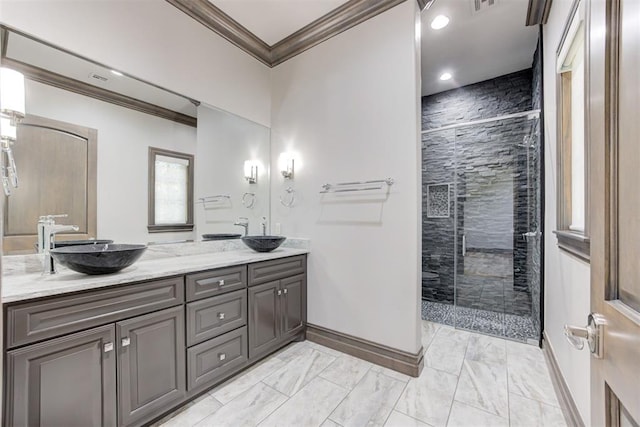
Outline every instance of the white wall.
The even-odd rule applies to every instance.
[[[97,174],[97,238],[113,239],[120,243],[143,243],[154,241],[192,239],[194,233],[148,233],[148,147],[152,146],[192,154],[196,153],[196,128],[125,108],[35,82],[26,79],[26,110],[31,114],[96,129],[98,133],[97,154],[98,159]]]
[[[196,215],[197,239],[203,233],[243,233],[243,228],[232,225],[240,216],[249,218],[249,234],[259,234],[262,216],[269,217],[269,192],[270,132],[269,128],[223,111],[200,105],[198,109],[197,150],[196,158],[195,199],[206,196],[225,194],[230,196],[229,200],[223,199],[218,203],[196,204]],[[249,184],[244,178],[243,170],[245,160],[257,161],[258,165],[258,178],[256,184]],[[255,193],[255,204],[249,209],[242,204],[242,197],[245,192]],[[250,195],[245,201],[250,201]]]
[[[269,68],[166,2],[158,0],[56,0],[12,0],[0,2],[0,22],[53,44],[153,83],[268,126],[270,121],[270,93]]]
[[[584,325],[590,310],[590,271],[589,264],[558,249],[556,239],[551,231],[556,229],[556,190],[557,186],[556,155],[556,85],[555,62],[556,52],[571,6],[571,0],[553,1],[548,22],[543,28],[544,60],[545,161],[545,228],[547,232],[545,240],[545,330],[563,375],[585,424],[590,426],[590,355],[588,350],[577,351],[568,344],[563,334],[564,324]]]
[[[272,166],[282,151],[296,152],[295,180],[288,183],[274,171],[272,183],[272,226],[280,222],[284,236],[311,238],[312,248],[309,260],[308,319],[310,323],[413,353],[420,349],[419,306],[420,227],[419,58],[417,52],[416,29],[417,7],[415,1],[408,1],[315,47],[272,70]],[[387,201],[363,201],[361,196],[324,198],[319,194],[322,184],[346,181],[379,179],[387,177],[396,179]],[[295,187],[297,200],[293,208],[284,208],[278,200],[286,186]],[[365,198],[379,200],[380,195]]]

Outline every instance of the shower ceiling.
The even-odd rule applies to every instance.
[[[479,12],[475,11],[475,0],[436,0],[432,7],[422,13],[422,95],[427,95],[478,82],[531,67],[538,34],[538,27],[526,27],[525,23],[528,4],[528,0],[497,0],[489,7],[483,6]],[[440,30],[433,30],[430,26],[431,20],[439,14],[445,15],[451,19],[449,25]],[[443,81],[438,78],[444,71],[452,74],[451,80]]]

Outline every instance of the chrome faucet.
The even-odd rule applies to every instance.
[[[239,226],[244,227],[244,236],[247,236],[248,234],[249,221],[248,218],[244,217],[239,217],[237,221],[233,224],[236,226]]]
[[[265,236],[266,236],[266,234],[267,218],[264,216],[263,215],[261,225],[262,235]]]
[[[54,246],[56,234],[69,231],[78,231],[79,227],[72,225],[55,224],[55,219],[69,216],[65,214],[60,215],[48,215],[39,217],[38,226],[38,240],[37,245],[38,253],[43,254],[43,274],[54,274],[56,273],[54,261],[50,253],[50,251]]]

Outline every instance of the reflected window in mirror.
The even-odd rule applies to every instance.
[[[149,147],[149,217],[148,232],[164,232],[187,231],[193,230],[193,196],[194,156],[190,154],[171,151],[158,148]]]

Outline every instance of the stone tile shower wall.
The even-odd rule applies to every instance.
[[[424,300],[454,304],[454,258],[457,250],[458,283],[455,297],[459,306],[527,316],[531,315],[531,284],[535,283],[539,295],[539,276],[531,267],[536,257],[533,247],[538,245],[526,241],[520,236],[536,225],[539,218],[532,218],[527,205],[539,203],[540,191],[532,191],[531,182],[537,182],[538,155],[525,145],[537,130],[535,121],[524,118],[492,122],[478,126],[463,127],[424,134],[422,139],[423,211],[423,296]],[[472,85],[422,98],[422,122],[423,130],[529,110],[536,104],[532,94],[540,84],[533,76],[532,68]],[[449,215],[429,215],[429,190],[449,183]],[[467,257],[461,257],[462,233],[467,237]],[[459,231],[455,245],[454,225],[456,209]],[[457,194],[454,194],[454,177],[457,182]]]

